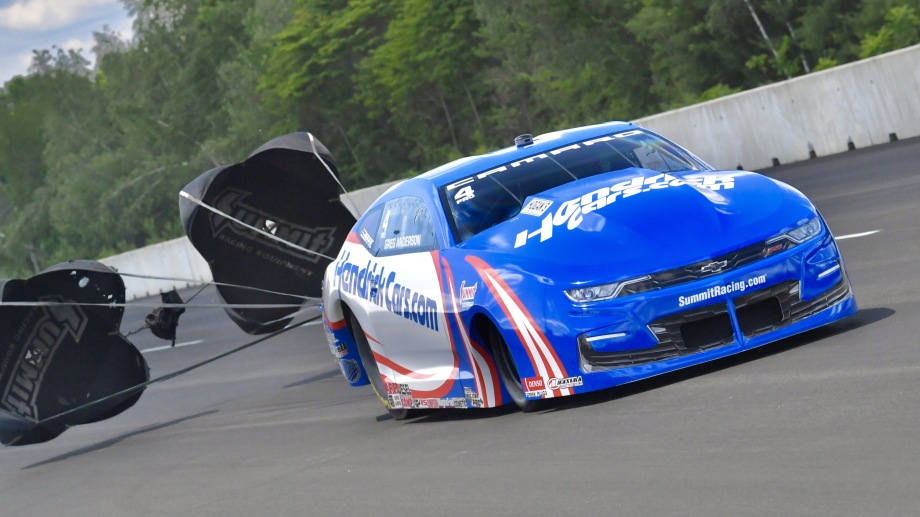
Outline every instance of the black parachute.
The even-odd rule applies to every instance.
[[[187,185],[180,196],[180,212],[185,230],[191,242],[208,263],[223,302],[242,305],[253,304],[268,305],[297,304],[305,301],[304,297],[320,297],[323,271],[347,237],[347,233],[355,221],[354,216],[340,203],[335,161],[331,153],[308,133],[300,132],[277,137],[263,145],[242,162],[209,170]],[[264,334],[283,328],[300,308],[296,307],[272,307],[268,308],[226,308],[228,315],[244,331],[251,334]],[[251,229],[255,228],[295,246],[291,246]],[[222,283],[261,289],[241,289]]]
[[[148,366],[142,355],[119,331],[124,310],[123,306],[100,306],[79,304],[125,304],[125,288],[121,277],[109,267],[94,261],[74,261],[53,266],[26,280],[0,280],[0,364],[0,442],[6,445],[21,445],[44,442],[54,438],[71,426],[95,422],[115,416],[132,406],[142,394],[143,388],[110,398],[95,404],[91,403],[143,384],[149,380]],[[24,305],[37,302],[44,305]]]

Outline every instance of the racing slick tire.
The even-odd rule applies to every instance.
[[[521,377],[516,366],[505,341],[496,327],[488,324],[487,338],[493,352],[499,375],[514,403],[525,413],[539,410],[543,405],[543,400],[529,400],[525,396]]]
[[[349,326],[353,335],[358,351],[359,356],[363,364],[373,390],[379,401],[382,403],[394,420],[403,420],[422,415],[421,410],[413,410],[405,408],[392,408],[387,397],[385,387],[377,364],[364,331],[354,314],[349,313]]]

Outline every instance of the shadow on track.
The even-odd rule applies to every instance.
[[[870,325],[891,317],[897,312],[888,308],[869,308],[859,310],[856,314],[844,320],[731,356],[672,372],[599,391],[558,399],[543,400],[543,406],[537,413],[567,410],[604,403],[673,384],[790,350],[852,330]],[[494,408],[479,410],[434,410],[430,413],[411,420],[411,423],[423,423],[496,417],[516,412],[517,408],[511,404]],[[377,416],[377,421],[391,419],[389,415]]]
[[[311,383],[336,377],[340,376],[341,372],[337,369],[333,369],[326,372],[320,373],[296,382],[283,386],[284,389],[306,385]]]
[[[65,460],[69,458],[104,449],[116,444],[128,438],[142,434],[171,426],[187,421],[216,413],[219,410],[210,410],[165,422],[144,427],[101,442],[72,451],[25,467],[21,470],[26,470],[45,465]]]

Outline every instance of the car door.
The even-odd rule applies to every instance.
[[[370,343],[382,374],[391,382],[410,385],[414,398],[436,398],[445,396],[453,386],[457,376],[458,358],[450,342],[449,331],[445,318],[445,306],[439,274],[438,254],[439,244],[429,208],[421,197],[404,196],[388,201],[383,207],[377,232],[373,239],[375,256],[370,298],[376,301],[368,305]]]

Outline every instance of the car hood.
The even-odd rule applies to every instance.
[[[755,173],[740,171],[694,171],[664,174],[644,169],[632,168],[572,182],[528,198],[521,213],[513,218],[479,234],[461,244],[460,248],[488,255],[500,255],[492,260],[547,275],[576,270],[579,277],[625,278],[681,266],[714,257],[787,231],[816,216],[815,208],[803,195],[790,186]]]

